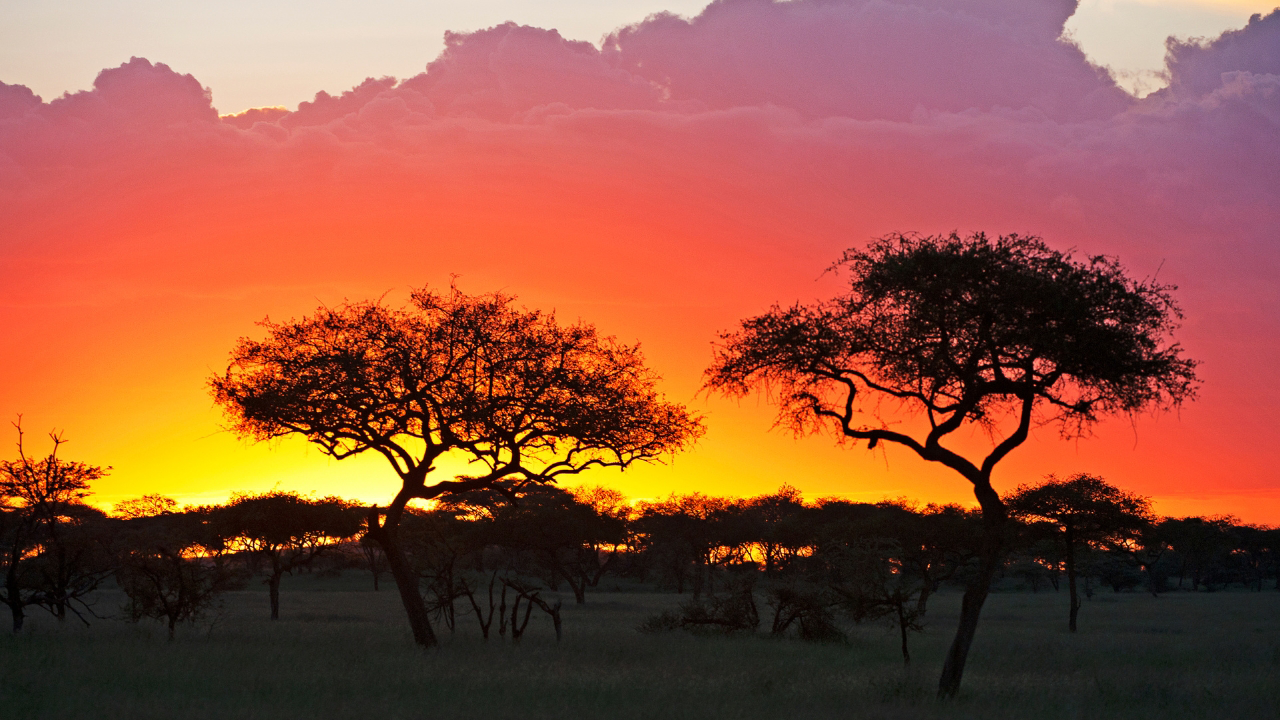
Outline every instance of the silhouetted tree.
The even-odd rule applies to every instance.
[[[1010,235],[992,239],[981,233],[966,238],[951,236],[890,235],[861,250],[848,250],[834,268],[849,273],[850,292],[825,302],[774,308],[725,335],[705,379],[708,387],[737,397],[761,388],[772,393],[781,406],[781,420],[798,432],[832,429],[844,440],[894,443],[956,471],[972,484],[986,527],[980,567],[965,592],[959,625],[940,678],[939,695],[956,694],[983,604],[1001,560],[1006,507],[990,483],[994,467],[1027,438],[1034,420],[1057,423],[1065,436],[1079,436],[1102,416],[1176,405],[1195,395],[1194,365],[1170,339],[1181,316],[1166,285],[1129,279],[1116,261],[1099,255],[1082,261],[1052,249],[1037,237]],[[986,455],[973,460],[942,443],[966,425],[985,429],[994,440]],[[883,418],[877,410],[884,402],[920,419],[918,433]]]
[[[1069,592],[1069,631],[1076,632],[1080,603],[1077,587],[1077,556],[1082,546],[1093,544],[1120,546],[1126,541],[1140,539],[1143,530],[1151,521],[1149,499],[1115,488],[1100,477],[1079,473],[1062,481],[1051,475],[1041,484],[1034,486],[1021,486],[1009,497],[1007,503],[1013,514],[1022,518],[1052,522],[1060,530]]]
[[[1268,570],[1275,572],[1277,568],[1277,551],[1280,547],[1280,529],[1253,525],[1240,525],[1235,528],[1238,552],[1243,556],[1247,571],[1247,585],[1260,592]]]
[[[845,636],[835,622],[835,611],[843,600],[826,586],[798,580],[792,580],[775,584],[767,590],[767,604],[774,610],[771,625],[771,635],[784,635],[794,624],[801,639],[818,641],[839,639]]]
[[[44,528],[38,550],[29,560],[23,583],[34,589],[40,605],[48,610],[60,621],[66,619],[68,610],[88,626],[86,614],[96,616],[88,599],[114,571],[113,540],[113,524],[102,511],[83,503],[68,503],[57,511],[56,519]]]
[[[747,531],[759,550],[766,576],[773,576],[780,567],[811,543],[811,532],[806,523],[806,509],[799,490],[785,483],[776,492],[747,499],[741,503],[742,516],[748,527]]]
[[[113,515],[118,518],[129,519],[144,517],[152,517],[158,515],[178,512],[178,504],[174,499],[158,494],[146,494],[139,497],[119,502],[113,508]]]
[[[385,554],[372,537],[368,535],[367,526],[359,539],[359,550],[361,557],[372,574],[375,593],[380,589],[379,579],[382,573],[387,572],[389,568]]]
[[[89,493],[89,483],[105,476],[110,469],[58,458],[56,454],[65,440],[59,432],[48,433],[54,447],[46,457],[38,460],[26,454],[20,417],[16,422],[18,459],[0,462],[0,541],[3,545],[4,583],[0,600],[11,609],[13,632],[21,631],[25,618],[25,608],[32,605],[44,606],[61,620],[69,608],[76,611],[73,605],[94,589],[104,575],[101,549],[84,526],[101,514],[82,504]]]
[[[626,518],[599,512],[592,505],[582,502],[573,494],[558,488],[547,487],[526,493],[515,502],[503,502],[493,509],[494,542],[517,554],[525,554],[553,589],[561,579],[569,585],[578,604],[584,603],[587,588],[597,584],[609,561],[600,559],[605,546],[616,547],[626,540]]]
[[[304,497],[295,492],[273,491],[260,494],[236,494],[226,506],[217,509],[215,514],[223,535],[233,539],[236,549],[260,557],[269,563],[267,580],[272,620],[279,619],[280,586],[283,575],[308,566],[325,551],[331,550],[340,542],[354,537],[361,531],[363,518],[354,512],[351,503],[334,496],[317,499]]]
[[[1216,574],[1214,569],[1223,565],[1235,546],[1232,530],[1235,520],[1231,517],[1185,517],[1181,518],[1165,518],[1158,523],[1157,531],[1161,539],[1176,553],[1179,566],[1179,590],[1183,587],[1184,578],[1190,574],[1192,590],[1197,590],[1202,586],[1212,590]]]
[[[919,579],[920,586],[913,614],[922,616],[926,613],[928,600],[943,583],[950,580],[977,555],[981,545],[981,519],[979,513],[952,504],[939,506],[931,504],[919,509],[906,501],[888,501],[875,504],[875,510],[864,517],[861,533],[864,537],[891,541],[895,559],[906,576]]]
[[[575,503],[590,510],[590,514],[578,515],[583,521],[576,534],[578,542],[569,561],[570,568],[588,587],[596,587],[604,575],[615,563],[623,550],[631,547],[631,527],[634,511],[627,497],[619,491],[602,486],[578,487],[570,492]]]
[[[222,592],[243,587],[245,575],[232,565],[226,556],[229,538],[220,532],[219,523],[210,521],[211,510],[205,507],[178,513],[163,513],[124,520],[118,541],[121,550],[116,579],[129,600],[125,608],[133,622],[149,617],[166,622],[169,637],[172,641],[177,623],[197,620],[216,605]]]
[[[726,498],[714,497],[695,492],[684,495],[672,494],[667,500],[640,503],[634,526],[648,563],[656,569],[662,582],[673,586],[678,593],[683,593],[688,584],[696,600],[705,592],[714,592],[714,576],[717,569],[744,560],[751,541],[749,526],[742,519],[739,507]]]
[[[922,579],[901,571],[901,565],[894,560],[902,550],[884,542],[871,541],[846,549],[834,556],[828,556],[827,561],[839,564],[838,573],[832,580],[831,587],[841,596],[844,605],[857,623],[872,619],[887,618],[892,626],[899,630],[900,648],[905,666],[910,664],[908,637],[910,632],[923,630],[920,620],[918,597],[925,587]]]
[[[655,389],[657,376],[645,367],[638,349],[601,336],[590,324],[560,325],[554,317],[516,307],[510,297],[500,294],[468,296],[454,288],[447,292],[414,291],[409,308],[393,309],[370,301],[319,309],[314,316],[282,323],[264,322],[266,340],[241,339],[226,374],[211,378],[212,395],[227,411],[236,433],[259,440],[300,434],[337,459],[371,451],[384,455],[401,479],[401,489],[383,513],[375,508],[368,517],[368,533],[384,548],[416,641],[425,647],[437,643],[417,580],[398,541],[398,527],[408,502],[497,485],[512,493],[531,483],[545,483],[598,466],[626,467],[677,451],[701,434],[701,423],[681,406],[664,401]],[[448,455],[481,468],[476,474],[428,484],[430,472]]]

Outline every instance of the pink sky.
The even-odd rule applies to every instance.
[[[0,309],[9,349],[0,359],[0,415],[25,414],[29,438],[51,426],[66,428],[70,455],[115,468],[96,488],[105,503],[153,490],[188,499],[222,499],[231,490],[284,487],[384,500],[394,479],[374,458],[334,463],[299,442],[249,447],[224,433],[203,383],[257,319],[297,316],[325,303],[380,296],[398,304],[412,287],[458,279],[464,291],[502,290],[643,345],[669,396],[706,413],[709,435],[671,465],[595,477],[642,498],[683,490],[753,495],[790,481],[811,496],[841,493],[860,499],[968,500],[963,480],[902,453],[836,448],[830,438],[793,439],[770,429],[772,408],[752,400],[740,404],[696,395],[715,334],[772,303],[819,298],[838,289],[821,271],[845,248],[891,231],[1036,232],[1057,247],[1117,255],[1133,273],[1177,284],[1186,319],[1180,338],[1205,378],[1201,399],[1175,415],[1108,422],[1091,438],[1063,443],[1051,429],[1037,435],[996,471],[998,489],[1054,474],[1089,471],[1156,498],[1159,513],[1231,513],[1253,522],[1280,522],[1280,447],[1267,410],[1280,400],[1280,384],[1268,370],[1280,344],[1276,277],[1280,258],[1280,12],[1216,39],[1172,47],[1168,88],[1138,101],[1059,35],[1074,7],[1070,2],[737,0],[714,4],[695,18],[661,16],[624,28],[599,45],[564,40],[557,32],[512,24],[454,36],[424,74],[368,81],[344,93],[322,94],[295,110],[220,119],[200,78],[174,72],[157,56],[102,71],[91,90],[43,100],[21,85],[0,85]]]

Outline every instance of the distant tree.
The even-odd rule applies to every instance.
[[[374,591],[379,591],[380,587],[379,581],[381,574],[387,572],[389,568],[385,554],[374,539],[367,533],[367,525],[359,540],[359,549],[361,557],[372,574],[373,579]]]
[[[753,541],[759,549],[765,575],[772,576],[791,558],[795,556],[811,543],[811,531],[806,522],[807,510],[800,492],[797,488],[784,484],[775,492],[747,499],[742,504],[741,510]]]
[[[1147,498],[1125,492],[1096,476],[1079,473],[1062,481],[1052,475],[1039,485],[1019,487],[1008,499],[1009,508],[1015,516],[1026,519],[1048,521],[1060,529],[1070,599],[1069,614],[1069,631],[1076,632],[1080,604],[1077,588],[1077,557],[1083,545],[1098,545],[1120,547],[1127,541],[1139,539],[1147,526],[1151,523],[1150,502]]]
[[[1044,521],[1024,521],[1016,530],[1015,536],[1010,545],[1009,563],[1006,569],[1007,573],[1023,581],[1035,593],[1046,582],[1057,592],[1060,588],[1059,578],[1064,564],[1061,532],[1055,523]]]
[[[455,603],[468,593],[468,569],[484,572],[486,550],[496,542],[492,519],[487,513],[482,518],[472,506],[462,506],[454,502],[459,496],[445,496],[430,510],[410,509],[401,521],[400,540],[412,569],[425,584],[430,615],[443,621],[450,631],[454,631],[456,615]],[[465,496],[484,491],[475,491]]]
[[[1271,527],[1244,524],[1235,528],[1238,552],[1243,556],[1247,571],[1247,585],[1260,592],[1268,572],[1277,573],[1277,555],[1280,550],[1280,529]],[[1280,588],[1280,573],[1276,583]]]
[[[696,600],[705,592],[714,592],[714,578],[717,569],[742,559],[751,539],[749,530],[731,500],[695,492],[683,495],[672,494],[666,500],[639,503],[634,524],[641,550],[664,584],[672,585],[679,594],[690,588]]]
[[[738,331],[724,334],[706,378],[707,388],[738,397],[758,389],[772,393],[781,407],[781,421],[800,433],[832,428],[842,440],[900,444],[925,460],[950,467],[971,483],[986,525],[981,565],[964,594],[959,625],[940,678],[939,695],[949,697],[957,692],[983,604],[1001,560],[1007,509],[990,482],[995,466],[1027,438],[1034,422],[1057,424],[1065,436],[1082,436],[1100,417],[1172,406],[1195,396],[1195,365],[1170,338],[1181,316],[1166,285],[1129,279],[1116,261],[1099,255],[1082,261],[1048,247],[1039,237],[1013,235],[990,238],[981,232],[965,238],[892,234],[861,250],[848,250],[832,269],[848,272],[850,291],[829,301],[772,310],[744,321]],[[965,426],[985,430],[994,440],[985,455],[973,460],[942,443]],[[918,419],[919,432],[879,414],[884,403]]]
[[[926,584],[920,579],[902,571],[895,558],[901,554],[901,549],[891,546],[883,546],[873,541],[846,549],[834,558],[828,557],[829,562],[834,560],[840,567],[830,586],[841,596],[844,605],[856,621],[887,618],[892,626],[898,630],[904,665],[910,665],[908,638],[910,632],[923,631],[918,599]]]
[[[1182,589],[1184,580],[1190,575],[1192,590],[1213,589],[1213,581],[1220,573],[1216,570],[1224,566],[1236,543],[1232,533],[1236,518],[1228,516],[1164,518],[1157,525],[1158,536],[1176,554],[1179,567],[1179,589]]]
[[[279,618],[280,586],[283,575],[311,565],[322,553],[333,550],[340,542],[354,537],[360,533],[363,519],[349,502],[334,496],[317,499],[304,497],[295,492],[273,491],[267,493],[234,495],[229,503],[215,511],[215,521],[221,524],[223,536],[231,539],[236,549],[262,558],[268,562],[268,585],[272,621]]]
[[[125,608],[134,622],[152,617],[166,623],[169,639],[173,640],[177,623],[196,621],[217,605],[223,592],[244,587],[244,575],[227,560],[228,538],[220,533],[218,523],[210,521],[211,510],[205,507],[175,513],[164,513],[124,520],[117,542],[121,552],[115,579],[129,600]]]
[[[338,460],[371,450],[386,457],[401,480],[401,488],[384,512],[374,509],[368,517],[368,533],[385,551],[417,643],[428,647],[437,643],[417,579],[398,540],[398,528],[408,502],[493,486],[515,493],[532,483],[548,483],[593,467],[627,467],[636,462],[657,460],[682,448],[702,433],[700,421],[679,405],[664,401],[655,389],[657,376],[645,367],[638,349],[601,336],[590,324],[560,325],[554,317],[516,307],[510,297],[500,294],[468,296],[454,288],[447,292],[414,291],[409,308],[395,310],[374,302],[348,303],[283,323],[264,322],[266,340],[241,339],[226,373],[210,379],[213,396],[226,410],[237,434],[260,440],[300,434]],[[429,484],[430,472],[447,456],[471,463],[479,470],[470,475]]]
[[[125,519],[131,519],[173,513],[178,511],[178,503],[172,498],[157,494],[147,494],[136,498],[130,499],[117,503],[113,508],[113,516]]]
[[[87,614],[96,616],[89,598],[115,572],[112,523],[102,511],[83,503],[71,503],[58,510],[56,520],[44,528],[38,550],[29,560],[23,583],[35,590],[40,605],[48,610],[60,621],[65,620],[69,611],[88,626]]]
[[[26,607],[36,605],[44,607],[62,619],[68,609],[76,611],[75,604],[83,605],[83,597],[96,588],[103,574],[100,569],[100,553],[79,525],[88,524],[94,511],[82,502],[90,493],[89,484],[105,476],[110,469],[57,458],[60,447],[66,442],[61,432],[48,433],[54,447],[47,456],[38,460],[25,453],[20,417],[16,422],[18,459],[0,462],[0,541],[3,545],[4,588],[0,600],[11,610],[13,631],[18,633],[24,624]]]
[[[589,587],[596,587],[602,578],[615,564],[623,550],[629,548],[632,540],[632,522],[635,512],[628,498],[618,490],[597,485],[579,487],[570,491],[575,503],[590,510],[591,515],[579,534],[580,544],[573,550],[572,569]]]
[[[627,530],[625,517],[598,511],[593,505],[581,501],[572,493],[557,488],[548,487],[524,494],[517,502],[503,503],[493,510],[494,540],[514,552],[527,554],[553,588],[561,580],[569,585],[577,604],[584,604],[587,588],[597,585],[612,558],[602,559],[606,547],[613,548],[625,542]]]
[[[977,555],[981,545],[982,526],[980,514],[954,504],[942,505],[930,504],[920,508],[904,501],[889,501],[876,504],[877,511],[866,517],[867,526],[862,532],[868,537],[892,541],[896,560],[907,577],[919,578],[920,585],[914,614],[923,617],[927,610],[928,599],[946,582],[950,580]]]

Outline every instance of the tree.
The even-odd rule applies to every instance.
[[[361,534],[358,542],[360,555],[373,576],[373,584],[375,592],[380,590],[379,580],[382,573],[387,571],[388,567],[385,554],[369,534],[367,531]]]
[[[899,631],[901,652],[905,666],[910,664],[908,637],[910,631],[922,632],[919,598],[925,586],[921,578],[903,572],[895,561],[902,551],[892,543],[886,547],[876,542],[868,542],[844,548],[842,552],[825,559],[840,566],[838,575],[829,586],[841,597],[846,608],[857,622],[885,618]]]
[[[1079,473],[1062,481],[1050,474],[1044,482],[1036,486],[1021,486],[1009,498],[1007,503],[1013,515],[1023,519],[1046,521],[1060,529],[1070,599],[1069,630],[1076,633],[1080,602],[1077,590],[1077,558],[1082,545],[1101,545],[1116,549],[1141,539],[1144,529],[1151,524],[1150,501],[1146,498],[1128,493],[1107,483],[1100,477]]]
[[[239,549],[266,559],[270,564],[268,583],[272,621],[279,619],[279,591],[283,575],[308,566],[325,551],[333,548],[338,542],[355,537],[361,530],[361,518],[353,512],[351,504],[337,497],[310,499],[293,492],[272,491],[260,494],[238,494],[225,506],[216,510],[224,535],[232,538]]]
[[[785,483],[776,492],[748,499],[743,504],[742,511],[751,535],[762,556],[765,575],[772,577],[784,562],[793,557],[808,543],[809,529],[806,516],[806,509],[799,490]]]
[[[701,422],[680,405],[666,402],[655,389],[657,376],[644,365],[639,349],[600,335],[591,324],[561,325],[553,316],[516,307],[512,298],[501,294],[469,296],[454,288],[442,293],[423,289],[413,292],[409,307],[395,310],[376,302],[345,303],[335,308],[321,308],[312,316],[280,323],[264,321],[266,340],[243,338],[235,348],[227,371],[210,379],[212,394],[228,413],[234,432],[257,441],[300,434],[337,460],[372,451],[385,456],[401,480],[401,488],[385,510],[371,509],[367,531],[385,552],[417,643],[428,647],[437,643],[417,580],[396,537],[408,502],[493,486],[514,494],[531,483],[546,483],[596,467],[626,468],[636,462],[657,460],[686,446],[701,433]],[[451,457],[471,464],[475,473],[430,483],[438,463]]]
[[[657,569],[664,584],[673,585],[678,593],[684,593],[686,581],[690,583],[695,601],[705,592],[714,592],[714,580],[717,567],[742,560],[751,540],[749,531],[730,499],[694,493],[684,495],[673,494],[665,500],[639,503],[638,516],[634,524],[646,562]]]
[[[903,573],[920,580],[920,587],[914,613],[921,617],[926,615],[928,598],[970,561],[979,543],[980,523],[977,513],[954,504],[942,505],[931,504],[919,509],[902,500],[877,503],[878,512],[868,517],[868,536],[891,540]]]
[[[1181,317],[1168,285],[1130,279],[1114,259],[1098,255],[1081,260],[1050,248],[1038,237],[1013,235],[990,238],[980,232],[964,239],[954,233],[947,236],[889,235],[861,250],[849,249],[831,269],[848,274],[849,292],[811,305],[779,306],[743,322],[737,331],[723,334],[705,381],[709,389],[738,397],[759,389],[771,394],[780,406],[780,421],[798,433],[831,429],[844,441],[895,444],[956,471],[971,484],[985,521],[980,569],[966,589],[958,629],[944,664],[938,694],[955,695],[980,614],[1000,561],[1007,511],[990,478],[998,463],[1026,440],[1034,423],[1055,424],[1067,438],[1084,435],[1101,417],[1175,406],[1195,395],[1195,366],[1170,339]],[[943,443],[965,426],[987,431],[992,444],[973,459]],[[896,418],[882,416],[881,407],[898,409]],[[911,418],[910,427],[892,421]]]
[[[61,432],[49,432],[54,447],[44,459],[36,460],[25,453],[20,415],[16,422],[18,459],[0,462],[0,537],[3,543],[4,583],[2,601],[11,610],[13,631],[20,632],[25,619],[25,607],[33,605],[44,606],[62,620],[69,607],[94,589],[102,576],[91,544],[80,544],[84,534],[70,530],[72,538],[65,532],[94,511],[82,502],[90,494],[89,483],[105,476],[110,469],[57,458],[58,449],[66,442]]]
[[[1221,567],[1234,548],[1232,530],[1236,521],[1232,516],[1194,517],[1165,518],[1157,525],[1157,536],[1177,554],[1179,562],[1179,589],[1182,589],[1184,579],[1190,572],[1192,590],[1198,590],[1202,585],[1207,589],[1212,589],[1214,577],[1223,574],[1214,570]]]
[[[70,612],[85,624],[89,625],[87,615],[96,616],[88,599],[114,571],[112,523],[102,511],[78,501],[62,506],[40,532],[38,549],[28,560],[21,584],[33,590],[40,605],[49,611],[60,621],[65,620]]]
[[[604,546],[615,548],[625,541],[627,528],[624,516],[602,512],[573,493],[554,487],[533,488],[513,502],[496,493],[477,499],[491,521],[492,528],[488,537],[490,544],[500,546],[516,557],[527,556],[528,563],[555,590],[562,579],[570,586],[577,604],[585,603],[586,589],[597,585],[612,558],[601,561]],[[598,488],[583,496],[601,501],[606,509],[619,500],[603,489]]]
[[[211,508],[197,508],[178,513],[168,512],[125,519],[119,540],[121,551],[116,577],[118,583],[129,599],[126,609],[134,622],[150,617],[166,622],[169,640],[174,639],[176,624],[197,620],[216,605],[222,592],[243,587],[244,576],[229,565],[225,556],[228,544],[217,523],[210,521]]]
[[[139,497],[119,502],[113,507],[113,516],[124,519],[131,519],[178,512],[178,504],[174,499],[157,494],[146,494]]]

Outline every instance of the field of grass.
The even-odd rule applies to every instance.
[[[647,616],[677,604],[680,596],[639,591],[595,592],[582,607],[565,598],[563,642],[556,644],[548,618],[535,616],[522,643],[481,639],[472,617],[459,617],[458,631],[429,652],[413,647],[393,587],[372,593],[366,576],[286,578],[280,622],[270,622],[266,594],[255,589],[229,594],[223,610],[210,622],[183,628],[173,643],[159,624],[102,620],[87,629],[34,614],[22,636],[0,638],[0,717],[7,718],[453,718],[1160,718],[1280,718],[1280,593],[1101,594],[1084,604],[1079,634],[1065,632],[1066,598],[1061,593],[1001,593],[989,599],[958,700],[944,703],[934,699],[935,683],[958,610],[959,593],[942,593],[931,604],[925,634],[912,636],[913,666],[904,670],[894,633],[881,626],[857,628],[848,643],[816,644],[770,638],[640,634],[634,628]],[[99,611],[118,608],[121,599],[104,593]]]

